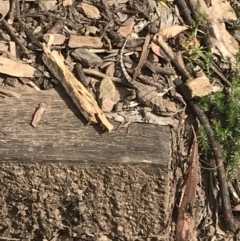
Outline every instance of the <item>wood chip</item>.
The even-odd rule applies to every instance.
[[[0,42],[0,51],[5,52],[9,51],[8,50],[8,44],[5,42]]]
[[[69,41],[68,46],[71,48],[93,48],[95,49],[104,47],[100,37],[83,36],[75,35],[71,35]]]
[[[74,50],[71,55],[76,59],[80,61],[80,63],[86,66],[88,66],[92,68],[96,67],[98,65],[102,62],[102,60],[99,56],[94,53],[93,53],[88,49],[84,48],[81,48]]]
[[[208,78],[206,76],[202,76],[200,77],[188,80],[184,86],[183,87],[184,94],[186,94],[185,97],[186,98],[190,99],[196,97],[200,97],[208,95],[213,92],[213,87],[210,82]]]
[[[31,124],[33,127],[36,127],[42,118],[47,106],[46,104],[42,102],[42,103],[39,104],[39,106],[34,115],[34,117]]]
[[[72,6],[74,1],[75,0],[65,0],[63,1],[63,5],[64,7],[68,6]]]
[[[83,11],[87,18],[94,19],[99,19],[101,16],[99,11],[95,6],[85,3],[81,3],[80,6],[81,6]]]
[[[118,34],[123,37],[127,37],[132,31],[135,24],[134,18],[130,18],[129,20],[128,18],[128,21],[126,25],[122,26],[120,26],[118,30]]]
[[[52,45],[60,45],[64,44],[65,40],[66,40],[66,36],[61,34],[50,34],[48,33],[43,35],[43,39],[47,44],[49,41],[50,35],[53,36],[53,40]]]
[[[20,60],[11,60],[11,59],[0,56],[0,73],[6,74],[11,76],[20,77],[27,77],[31,78],[34,77],[35,73],[37,73],[37,70],[33,67],[27,64],[23,64]]]

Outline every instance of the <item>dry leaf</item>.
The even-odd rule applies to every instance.
[[[129,18],[127,25],[122,26],[117,30],[119,31],[117,31],[119,35],[123,37],[127,37],[132,31],[135,24],[135,22],[133,18],[131,18],[130,20]]]
[[[220,55],[223,61],[229,62],[229,59],[233,63],[235,63],[235,54],[239,51],[239,47],[238,43],[231,34],[227,31],[225,23],[225,19],[231,20],[237,20],[236,15],[230,5],[229,1],[216,0],[212,0],[212,6],[208,8],[204,0],[198,0],[197,2],[194,0],[189,0],[189,4],[194,12],[204,12],[205,16],[205,24],[206,25],[202,26],[205,32],[205,39],[208,49],[212,52]]]
[[[168,40],[169,38],[173,38],[177,36],[179,34],[189,28],[185,26],[174,25],[172,26],[163,28],[156,34],[162,35],[164,39],[164,40]]]
[[[229,1],[217,0],[211,0],[211,4],[209,8],[208,7],[209,14],[210,12],[212,16],[219,19],[223,19],[229,21],[236,21],[237,19],[236,13],[235,12],[231,6]]]
[[[152,50],[156,55],[160,57],[165,57],[160,53],[161,49],[159,45],[157,44],[157,40],[160,35],[163,39],[165,41],[170,38],[174,37],[180,33],[186,30],[188,28],[184,26],[173,25],[175,26],[167,27],[162,29],[157,33],[153,36],[151,44],[151,48]]]
[[[157,35],[155,35],[152,40],[151,43],[151,48],[154,54],[168,61],[169,59],[169,57],[166,53],[160,46],[158,42],[157,40],[156,42],[156,39]],[[161,36],[160,36],[161,38],[163,37]]]
[[[6,0],[0,0],[0,21],[8,14],[10,6],[10,1]]]
[[[156,44],[153,42],[151,42],[151,48],[154,54],[155,54],[160,57],[163,57],[160,52],[161,50],[160,46]]]
[[[194,219],[191,217],[183,217],[185,218],[180,221],[182,222],[180,222],[182,227],[181,232],[181,236],[176,235],[176,240],[179,241],[187,241],[188,239],[188,235],[190,231],[194,228]]]
[[[189,167],[188,176],[184,193],[181,204],[180,205],[177,223],[176,232],[176,241],[187,241],[189,232],[193,229],[194,225],[194,219],[187,212],[187,210],[190,204],[193,205],[193,202],[195,195],[198,182],[199,166],[199,161],[198,144],[195,131],[194,130],[192,126],[194,137],[194,138],[191,151],[190,159],[190,163],[191,163]]]
[[[184,40],[181,44],[181,46],[187,50],[190,51],[196,48],[199,48],[200,46],[200,44],[197,38],[190,38],[189,40],[184,42]]]

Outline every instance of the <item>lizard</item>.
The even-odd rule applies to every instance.
[[[163,98],[163,93],[158,92],[156,87],[143,84],[130,77],[125,67],[123,59],[124,50],[130,35],[128,35],[120,51],[120,62],[121,68],[123,75],[128,82],[132,85],[136,92],[136,97],[139,102],[147,107],[150,107],[152,111],[158,115],[171,116],[172,116],[179,112],[176,107],[175,103]]]

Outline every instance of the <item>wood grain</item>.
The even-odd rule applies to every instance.
[[[170,134],[169,127],[158,126],[145,124],[131,124],[128,131],[125,129],[120,129],[120,131],[108,133],[100,133],[100,128],[96,125],[87,125],[84,119],[72,101],[65,92],[62,87],[45,91],[37,91],[27,86],[20,86],[20,88],[13,88],[11,89],[22,94],[20,99],[8,97],[0,100],[0,160],[3,161],[67,161],[92,162],[99,163],[103,162],[120,163],[152,163],[159,164],[167,168],[169,159],[169,148]],[[42,101],[47,104],[47,109],[37,127],[33,128],[31,124],[34,112],[38,106]]]

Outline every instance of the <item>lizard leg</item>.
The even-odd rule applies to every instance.
[[[130,101],[134,100],[135,98],[136,100],[137,94],[135,89],[133,89],[131,95],[125,97],[123,101],[124,103],[127,107],[128,109]]]
[[[145,123],[149,123],[150,118],[148,114],[148,113],[152,111],[153,110],[149,107],[144,107],[140,109],[140,113],[142,116],[143,120]]]
[[[114,110],[117,112],[121,112],[123,109],[123,104],[124,104],[122,100],[118,101],[115,105]]]
[[[163,96],[170,90],[174,87],[168,87],[170,88],[165,89],[167,88],[163,89],[164,90],[157,95],[161,97]]]

